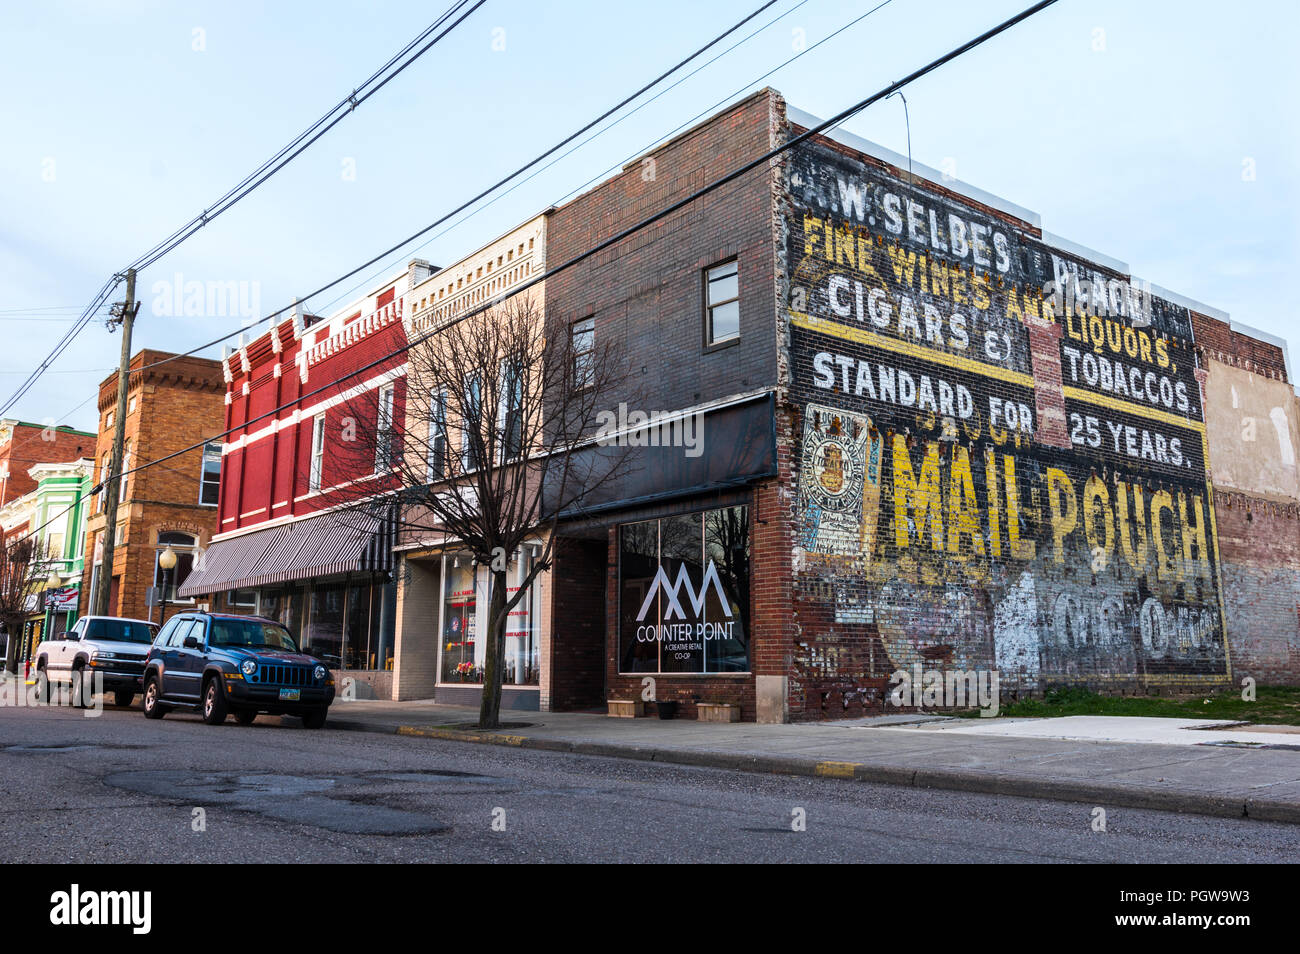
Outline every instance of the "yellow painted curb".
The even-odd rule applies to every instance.
[[[815,764],[815,774],[822,777],[843,778],[852,779],[859,763],[831,761],[820,761]]]

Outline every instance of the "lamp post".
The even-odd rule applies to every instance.
[[[165,623],[166,602],[167,592],[171,572],[177,564],[177,555],[170,545],[158,556],[159,567],[163,570],[163,580],[160,615],[160,625]]]
[[[54,611],[53,603],[47,595],[46,599],[49,604],[46,610],[46,616],[42,638],[47,639],[53,637],[54,619]],[[45,587],[46,591],[58,589],[62,584],[62,580],[56,569],[51,568]]]

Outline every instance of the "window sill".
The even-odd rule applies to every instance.
[[[742,338],[738,335],[727,339],[709,344],[705,344],[703,350],[703,354],[709,354],[725,350],[732,347],[738,346],[741,342]]]

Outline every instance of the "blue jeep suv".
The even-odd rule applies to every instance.
[[[231,712],[242,726],[253,722],[258,713],[301,715],[306,728],[322,727],[336,690],[331,672],[319,659],[301,652],[286,627],[275,621],[256,617],[187,611],[169,619],[156,638],[145,661],[143,679],[144,717],[158,720],[175,706],[198,710],[209,725],[220,725]]]

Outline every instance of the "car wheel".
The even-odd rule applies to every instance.
[[[116,690],[114,693],[114,704],[120,707],[128,707],[132,704],[135,694],[132,690]]]
[[[235,712],[235,718],[238,724],[242,726],[251,725],[256,719],[258,714],[256,710],[248,710],[242,709]]]
[[[318,729],[323,727],[326,721],[327,713],[327,707],[321,707],[304,713],[302,717],[304,727],[308,729]]]
[[[143,712],[146,718],[153,719],[160,719],[166,714],[167,708],[160,700],[160,689],[158,679],[154,676],[149,676],[146,681],[144,689]]]
[[[220,683],[220,677],[213,677],[208,682],[204,692],[202,709],[204,722],[210,725],[220,725],[225,722],[228,712],[228,707]]]
[[[47,705],[50,701],[51,694],[49,678],[45,668],[42,665],[37,672],[36,684],[37,702]]]

